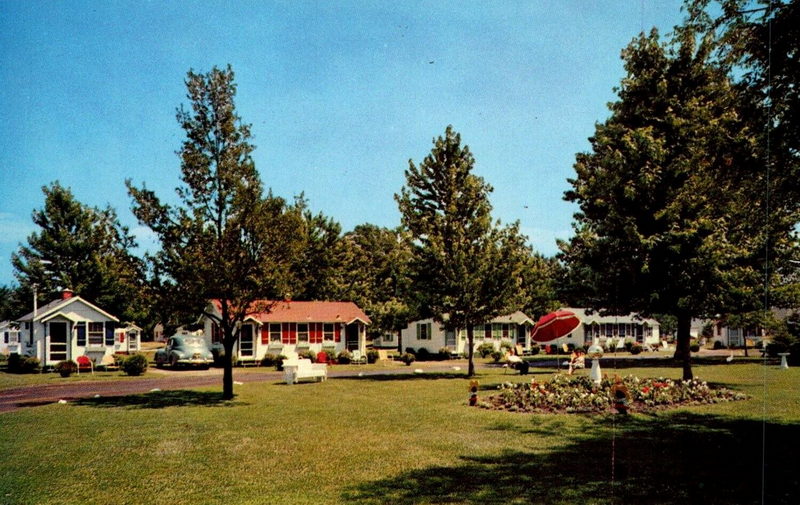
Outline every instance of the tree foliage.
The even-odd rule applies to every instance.
[[[342,266],[343,288],[342,295],[344,299],[352,300],[364,309],[371,320],[370,332],[374,337],[386,333],[397,333],[405,327],[411,315],[409,306],[406,300],[409,294],[409,264],[411,257],[411,250],[408,238],[401,230],[393,230],[369,224],[363,224],[343,236],[343,261]]]
[[[460,135],[448,126],[443,137],[435,138],[432,152],[417,166],[410,160],[406,173],[406,185],[396,197],[402,217],[402,223],[408,230],[412,239],[411,277],[417,297],[417,312],[421,315],[431,315],[448,330],[467,329],[469,376],[474,374],[473,351],[473,327],[497,316],[513,307],[520,292],[520,275],[525,244],[516,224],[503,227],[491,221],[491,207],[488,196],[493,188],[473,172],[474,159],[468,147],[462,146]]]
[[[717,313],[729,307],[755,306],[760,292],[760,262],[765,236],[760,230],[759,202],[751,190],[761,182],[756,133],[742,115],[742,106],[724,68],[711,61],[712,43],[687,29],[668,45],[662,44],[656,31],[639,36],[622,52],[627,74],[618,90],[619,100],[610,104],[611,118],[596,126],[590,152],[577,155],[572,189],[564,197],[579,204],[581,211],[575,215],[575,237],[561,247],[574,283],[584,281],[587,305],[619,314],[630,312],[673,314],[678,319],[677,357],[683,358],[685,378],[690,378],[689,333],[691,317]]]
[[[59,297],[62,290],[69,289],[107,311],[123,319],[140,321],[144,317],[141,280],[143,275],[143,264],[129,252],[137,245],[127,227],[121,225],[114,209],[109,206],[102,209],[88,206],[76,200],[70,189],[61,186],[57,181],[42,188],[45,197],[44,206],[32,213],[33,222],[38,228],[12,256],[12,262],[19,285],[18,298],[26,307],[17,307],[19,316],[29,310],[28,301],[32,299],[33,284],[37,284],[39,299],[49,301]]]
[[[297,235],[298,213],[289,211],[285,201],[270,194],[265,196],[260,178],[253,162],[250,126],[242,122],[235,109],[236,87],[232,68],[222,70],[215,67],[207,74],[188,72],[186,82],[190,110],[180,106],[176,118],[187,136],[180,150],[182,184],[176,190],[181,205],[173,206],[163,203],[152,191],[127,184],[134,201],[133,210],[140,222],[150,227],[161,241],[161,250],[149,257],[156,292],[164,297],[160,300],[179,314],[200,314],[211,300],[219,300],[220,313],[206,312],[221,327],[226,356],[231,357],[234,344],[238,340],[240,325],[249,314],[271,308],[255,303],[259,300],[276,298],[286,293],[292,256],[297,247],[292,238]],[[224,364],[223,397],[233,397],[232,363],[228,358]]]

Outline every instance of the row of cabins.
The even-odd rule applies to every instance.
[[[10,323],[0,323],[0,352],[35,356],[46,366],[53,366],[60,361],[86,355],[98,363],[112,354],[136,352],[140,349],[141,329],[133,325],[120,323],[118,318],[68,290],[62,297]],[[240,337],[234,351],[241,361],[260,360],[267,354],[276,354],[331,351],[337,354],[344,350],[365,352],[367,345],[367,327],[371,322],[368,316],[353,302],[299,301],[264,302],[264,309],[248,316],[240,328]],[[621,346],[626,340],[657,346],[661,341],[660,326],[656,320],[630,314],[626,316],[605,316],[579,308],[564,308],[575,313],[583,323],[571,333],[548,344],[585,346],[596,340],[608,346],[612,341]],[[371,345],[382,348],[424,349],[434,354],[445,348],[456,354],[465,354],[467,350],[466,330],[449,331],[431,318],[411,322],[400,334],[401,341],[395,341],[397,336],[385,335],[373,340]],[[535,321],[520,311],[495,318],[474,328],[474,346],[490,343],[498,350],[504,344],[529,350]],[[203,335],[211,346],[219,344],[223,335],[212,317],[202,316]],[[725,345],[740,345],[745,337],[743,331],[715,326],[715,339],[726,339]],[[206,311],[219,316],[220,302],[211,302]]]

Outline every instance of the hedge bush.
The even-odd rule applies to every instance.
[[[63,377],[68,377],[72,374],[77,372],[78,368],[77,363],[71,360],[65,360],[55,364],[54,371],[58,373]]]
[[[9,356],[8,363],[8,371],[12,373],[26,374],[29,373],[36,373],[40,371],[41,367],[40,360],[37,358],[29,356],[22,356],[16,353],[14,353]]]
[[[486,342],[479,345],[475,350],[482,358],[486,358],[491,355],[491,353],[495,351],[494,347],[495,346],[491,343]]]
[[[148,365],[148,359],[144,354],[138,353],[130,355],[123,359],[120,366],[121,370],[126,374],[130,376],[139,376],[146,372]]]

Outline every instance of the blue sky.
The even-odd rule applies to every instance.
[[[30,213],[44,204],[41,187],[59,179],[86,205],[112,205],[145,247],[153,245],[150,234],[136,223],[124,185],[126,177],[155,190],[162,198],[173,202],[180,164],[175,153],[184,137],[175,119],[175,108],[186,102],[183,79],[190,68],[202,72],[231,63],[238,83],[237,108],[244,121],[253,125],[256,164],[267,187],[286,199],[304,191],[312,209],[336,218],[346,231],[364,222],[394,228],[400,220],[393,196],[403,185],[409,158],[418,163],[431,149],[431,141],[451,123],[476,157],[476,172],[492,185],[493,216],[507,222],[518,220],[534,248],[547,255],[556,253],[555,238],[569,238],[574,207],[562,200],[576,152],[585,151],[596,122],[604,120],[623,73],[620,50],[641,31],[656,26],[665,34],[683,19],[679,0],[579,0],[470,2],[286,1],[221,2],[27,1],[0,0],[0,121],[2,193],[0,200],[0,285],[14,282],[10,256],[33,230]]]

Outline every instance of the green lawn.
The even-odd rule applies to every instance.
[[[239,385],[235,402],[221,402],[217,387],[209,391],[162,392],[130,397],[89,399],[77,404],[43,406],[0,415],[0,504],[266,504],[490,504],[581,503],[738,504],[761,503],[763,478],[766,503],[796,504],[800,489],[795,463],[800,447],[800,370],[746,364],[695,367],[696,376],[752,395],[749,401],[665,411],[653,416],[524,415],[466,407],[467,382],[463,377],[425,376],[343,379],[289,386],[270,382]],[[529,381],[532,376],[505,375],[498,369],[479,376],[483,396],[504,380]],[[678,378],[679,368],[629,368],[617,373]],[[533,369],[537,381],[546,380],[554,371]]]

